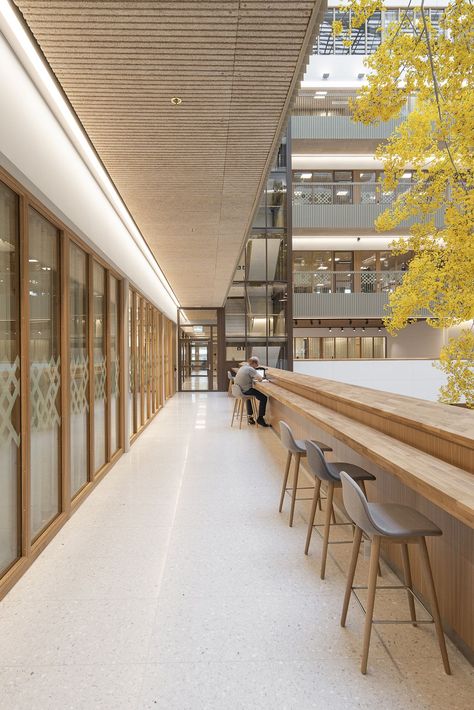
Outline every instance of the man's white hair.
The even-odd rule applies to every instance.
[[[254,356],[253,356],[248,359],[248,363],[254,363],[258,365],[259,365],[259,361],[258,357]]]

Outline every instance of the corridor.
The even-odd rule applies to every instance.
[[[319,580],[319,538],[315,534],[310,557],[303,555],[305,523],[298,515],[293,530],[287,527],[287,514],[277,512],[284,455],[272,429],[229,428],[232,402],[225,394],[185,393],[173,397],[0,604],[0,710],[143,710],[290,710],[370,708],[467,709],[472,701],[474,682],[470,666],[448,640],[453,677],[444,675],[432,627],[384,626],[374,631],[367,677],[359,672],[363,616],[356,604],[351,602],[347,629],[340,629],[339,620],[349,545],[331,546],[326,581]],[[406,616],[404,594],[388,593],[381,604]],[[361,564],[361,584],[367,567]]]

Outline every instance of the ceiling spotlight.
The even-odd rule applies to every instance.
[[[357,242],[360,242],[360,237],[357,237]]]
[[[362,331],[365,332],[365,327],[362,327]]]
[[[381,332],[381,326],[378,327],[378,332]]]
[[[333,332],[332,331],[332,327],[329,328],[329,333]]]
[[[362,72],[357,75],[357,77],[360,81],[361,80],[365,77],[365,73]]]
[[[313,321],[311,318],[310,323],[310,325],[313,326]]]
[[[329,73],[323,73],[322,78],[324,79],[322,80],[327,80],[329,77]]]
[[[296,320],[294,320],[294,325],[297,326],[298,325],[298,321]]]
[[[174,105],[179,105],[182,103],[182,99],[179,97],[172,97],[171,99],[171,103]]]
[[[350,318],[349,323],[349,325],[352,325],[352,321]]]
[[[341,332],[344,332],[344,328],[342,326],[341,328]]]
[[[353,326],[353,332],[357,331],[356,330],[355,326],[354,328]]]

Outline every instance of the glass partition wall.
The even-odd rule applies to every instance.
[[[176,326],[134,289],[129,289],[129,323],[125,331],[122,317],[124,304],[123,283],[119,275],[9,175],[0,170],[0,598],[15,582],[121,454],[124,446],[126,404],[130,403],[130,431],[135,437],[175,390]],[[127,379],[122,365],[128,348],[130,353]]]
[[[175,378],[176,366],[176,325],[162,314],[134,289],[129,288],[129,330],[128,334],[129,352],[128,390],[129,408],[129,430],[132,441],[170,397],[174,395],[176,390]]]

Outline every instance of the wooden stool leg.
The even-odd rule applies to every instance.
[[[368,594],[364,633],[363,651],[361,667],[361,672],[365,675],[367,671],[367,665],[369,650],[373,616],[375,598],[376,590],[377,574],[379,559],[381,540],[381,536],[374,536],[371,545],[371,551],[369,571],[368,588]]]
[[[289,526],[292,527],[293,523],[294,514],[297,492],[297,488],[299,473],[299,468],[300,464],[301,454],[297,453],[296,452],[295,457],[294,474],[292,492],[292,496],[290,512]]]
[[[405,584],[409,589],[413,590],[412,583],[411,570],[410,565],[408,549],[408,545],[405,543],[401,543],[402,562],[403,566]],[[414,600],[413,595],[407,590],[408,601],[410,613],[410,617],[413,622],[413,626],[417,626],[416,621],[416,616]]]
[[[232,428],[235,419],[237,404],[238,404],[238,400],[236,399],[234,401],[233,413],[232,415],[231,426]]]
[[[427,584],[431,605],[431,611],[434,621],[443,663],[446,674],[451,675],[450,667],[440,615],[436,592],[425,538],[421,537],[419,540],[419,547],[423,570]]]
[[[257,427],[258,429],[258,415],[257,402],[255,398],[252,398],[252,406],[253,416]]]
[[[282,511],[285,493],[288,480],[291,461],[292,455],[291,451],[288,451],[287,461],[283,480],[280,500],[279,509],[280,514]]]
[[[337,524],[334,508],[333,504],[331,507],[331,519],[333,524]]]
[[[242,423],[244,408],[244,403],[243,399],[239,398],[240,410],[240,422],[239,429],[243,428],[242,427]]]
[[[365,482],[366,481],[362,480],[358,482],[366,498],[367,500],[368,498],[365,483]],[[378,564],[378,576],[381,577],[382,577],[381,567],[380,566],[380,561]]]
[[[346,588],[340,624],[344,628],[346,621],[348,608],[355,574],[362,536],[362,530],[356,526],[354,534],[351,559],[347,577]]]
[[[325,572],[329,539],[333,498],[334,490],[334,484],[329,481],[327,489],[327,496],[326,503],[325,520],[321,566],[320,575],[321,579],[325,579]]]
[[[310,515],[308,521],[307,538],[306,536],[305,552],[306,556],[308,553],[312,534],[316,511],[317,505],[320,498],[320,494],[321,480],[317,477],[315,484],[313,499]]]

